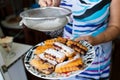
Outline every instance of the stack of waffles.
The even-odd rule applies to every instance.
[[[59,37],[57,38],[51,39],[44,41],[44,45],[38,46],[37,47],[34,51],[34,54],[37,56],[35,57],[34,58],[30,60],[30,64],[36,69],[40,72],[44,73],[45,74],[50,74],[54,72],[57,73],[63,73],[75,71],[83,69],[84,62],[83,61],[80,55],[82,55],[86,54],[88,50],[86,46],[84,46],[81,44],[77,42],[70,40],[69,40],[65,38]]]

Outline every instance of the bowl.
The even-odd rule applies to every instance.
[[[65,26],[68,22],[68,18],[71,14],[71,10],[65,8],[59,7],[43,7],[41,8],[37,8],[24,11],[20,13],[20,17],[22,17],[22,23],[25,25],[29,28],[40,31],[54,31],[59,29]]]

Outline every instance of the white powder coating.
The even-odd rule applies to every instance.
[[[65,54],[59,51],[52,49],[48,49],[44,51],[46,53],[57,57],[58,58],[64,58],[65,56]]]
[[[66,17],[62,18],[57,18],[53,19],[39,20],[23,20],[22,22],[28,27],[32,29],[34,29],[40,31],[52,31],[57,30],[63,27],[65,26],[63,25],[66,25],[68,21]]]
[[[13,41],[13,37],[7,36],[3,38],[0,38],[0,44],[5,43],[11,43]]]
[[[64,50],[64,53],[74,54],[72,53],[75,52],[74,49],[71,48],[59,42],[56,42],[53,44],[58,45],[56,46],[63,48],[61,49],[63,53]]]
[[[80,56],[79,54],[75,54],[77,55],[73,57],[73,59],[66,61],[63,62],[56,65],[56,67],[59,67],[69,63],[81,57]]]
[[[46,60],[50,63],[54,65],[58,64],[57,63],[56,61],[52,60],[49,59],[45,57],[43,53],[38,55],[40,56],[39,57],[44,60]]]

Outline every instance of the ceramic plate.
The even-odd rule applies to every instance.
[[[84,71],[91,66],[91,65],[95,58],[95,51],[93,46],[87,42],[85,41],[83,41],[79,42],[83,44],[82,45],[86,46],[88,48],[88,52],[84,55],[81,56],[84,62],[84,68],[81,70],[70,72],[68,73],[58,74],[54,72],[52,74],[48,75],[41,73],[34,69],[29,63],[29,61],[35,57],[35,54],[34,56],[33,52],[37,46],[41,45],[45,45],[44,44],[43,42],[38,44],[30,49],[27,53],[24,59],[24,63],[27,70],[35,76],[40,77],[38,78],[51,79],[63,79],[71,77],[76,75],[79,74]]]

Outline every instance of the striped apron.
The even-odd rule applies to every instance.
[[[71,39],[74,39],[81,36],[91,35],[92,36],[96,36],[105,30],[106,30],[108,23],[109,19],[108,21],[109,15],[109,11],[111,0],[61,0],[61,5],[59,6],[64,7],[70,9],[72,11],[72,15],[69,17],[71,18],[68,24],[65,26],[64,31],[63,37]],[[75,76],[68,79],[66,80],[89,80],[93,79],[98,80],[101,78],[105,79],[104,80],[108,79],[110,70],[111,51],[112,49],[112,42],[106,42],[108,43],[104,43],[94,46],[96,54],[96,57],[92,65],[87,70],[83,72],[78,75]]]

